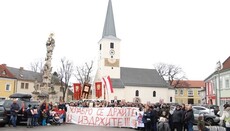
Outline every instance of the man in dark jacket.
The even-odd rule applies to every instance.
[[[180,105],[177,105],[175,110],[174,111],[172,115],[172,122],[173,126],[172,127],[172,131],[174,131],[176,129],[178,131],[182,131],[182,127],[183,115],[183,111],[181,109]]]
[[[12,104],[11,105],[10,111],[11,115],[10,120],[14,128],[15,126],[16,128],[17,119],[17,115],[19,111],[20,108],[18,104],[17,105],[17,101],[18,100],[14,99]]]
[[[186,112],[184,121],[187,123],[187,127],[188,131],[193,131],[193,127],[194,117],[192,106],[190,103],[187,108],[187,111]]]

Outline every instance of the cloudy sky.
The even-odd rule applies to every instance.
[[[153,68],[153,65],[160,62],[177,65],[183,69],[188,79],[193,80],[202,80],[209,76],[215,69],[217,60],[222,62],[230,56],[230,0],[224,0],[219,1],[213,0],[116,0],[112,0],[117,37],[121,39],[121,67]],[[0,3],[0,64],[4,63],[12,67],[23,67],[30,70],[30,63],[35,61],[44,60],[46,54],[46,48],[45,44],[48,37],[52,31],[55,35],[56,45],[54,51],[52,64],[55,71],[60,66],[60,59],[65,57],[73,62],[76,67],[82,65],[86,62],[95,61],[95,71],[97,66],[98,42],[102,36],[103,27],[107,8],[108,0],[1,0]]]

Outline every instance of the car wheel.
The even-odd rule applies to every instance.
[[[5,127],[5,124],[0,124],[0,127]]]
[[[208,118],[207,120],[206,118],[206,123],[209,125],[213,125],[214,124],[214,120],[210,118]]]

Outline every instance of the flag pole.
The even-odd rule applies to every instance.
[[[106,91],[105,84],[103,85],[104,87],[104,100],[106,100]]]

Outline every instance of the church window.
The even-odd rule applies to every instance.
[[[113,49],[114,47],[114,43],[110,43],[110,48]]]
[[[103,49],[102,48],[101,44],[100,43],[99,50]]]
[[[135,96],[139,96],[139,91],[137,90],[136,89]]]
[[[156,91],[153,91],[153,97],[156,97]]]

